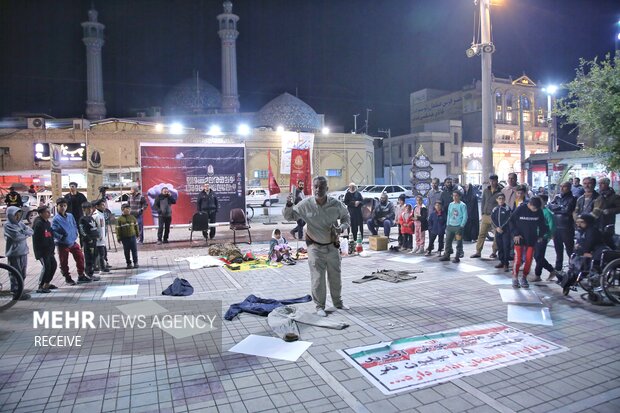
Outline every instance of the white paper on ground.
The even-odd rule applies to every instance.
[[[181,339],[208,332],[215,330],[215,328],[211,328],[208,319],[204,319],[204,324],[202,328],[196,325],[193,327],[190,326],[186,327],[176,327],[167,325],[159,327],[159,328],[172,336],[177,339]]]
[[[139,280],[151,280],[159,277],[169,273],[171,271],[155,270],[148,270],[150,271],[143,272],[138,274],[131,278],[135,278]]]
[[[538,296],[534,291],[522,289],[499,289],[500,294],[503,302],[507,303],[524,304],[542,304],[542,302]]]
[[[509,275],[501,276],[503,275],[491,274],[478,274],[477,277],[478,277],[484,281],[492,285],[509,285],[513,282],[512,281]]]
[[[473,265],[463,263],[459,263],[458,266],[458,270],[464,272],[469,273],[471,272],[484,271],[484,268],[475,266]]]
[[[118,297],[123,296],[134,296],[138,294],[139,284],[133,285],[108,286],[102,296],[102,298]]]
[[[116,306],[120,311],[129,316],[137,316],[141,315],[148,316],[152,316],[158,314],[166,313],[169,311],[157,303],[153,301],[142,301],[140,302]]]
[[[251,334],[243,340],[228,350],[232,352],[265,357],[288,361],[296,361],[313,343],[304,341],[286,342],[279,338],[263,336]]]
[[[393,261],[407,263],[413,264],[418,263],[423,261],[427,261],[426,259],[422,257],[410,256],[411,257],[403,256],[396,256],[398,257],[391,258],[386,261]]]
[[[509,304],[507,307],[507,321],[512,322],[543,325],[554,326],[550,315],[549,308],[545,307],[515,305]]]
[[[215,257],[211,256],[190,256],[192,257],[178,258],[174,261],[189,261],[189,266],[191,270],[198,269],[205,267],[220,267],[225,265],[225,263]]]

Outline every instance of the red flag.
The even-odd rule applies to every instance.
[[[270,195],[273,195],[278,194],[281,192],[278,184],[276,181],[272,171],[270,159],[270,151],[268,151],[268,187]]]
[[[312,191],[312,184],[311,179],[309,149],[292,149],[291,158],[290,185],[293,189],[301,179],[304,183],[304,195],[311,195]]]

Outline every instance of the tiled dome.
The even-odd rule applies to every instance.
[[[166,97],[164,105],[166,114],[187,114],[216,113],[221,107],[221,94],[216,88],[207,82],[199,78],[191,78],[182,82],[173,88]]]
[[[268,102],[257,114],[255,124],[256,127],[267,126],[274,129],[281,124],[285,129],[290,130],[309,132],[315,132],[321,129],[321,124],[320,119],[316,112],[306,103],[289,93],[285,93]]]

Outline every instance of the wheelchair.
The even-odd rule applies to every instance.
[[[559,283],[563,290],[563,295],[567,296],[572,291],[577,291],[577,286],[581,287],[587,294],[587,299],[592,303],[609,305],[620,304],[620,236],[614,234],[614,227],[610,225],[605,228],[604,235],[607,239],[608,247],[604,247],[599,249],[593,254],[594,258],[584,257],[573,254],[570,260],[568,270],[563,276]]]

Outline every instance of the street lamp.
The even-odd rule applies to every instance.
[[[552,172],[550,172],[551,160],[552,153],[555,152],[556,146],[556,127],[557,127],[555,114],[553,116],[553,108],[552,101],[554,96],[558,89],[557,85],[550,85],[542,89],[543,92],[547,93],[547,114],[548,136],[548,163],[547,167],[548,171],[548,184],[550,189]]]
[[[389,171],[390,185],[394,184],[393,183],[393,174],[392,167],[393,169],[392,160],[392,148],[391,133],[391,129],[389,128],[387,129],[379,129],[378,132],[381,133],[385,133],[388,139],[389,145]]]

